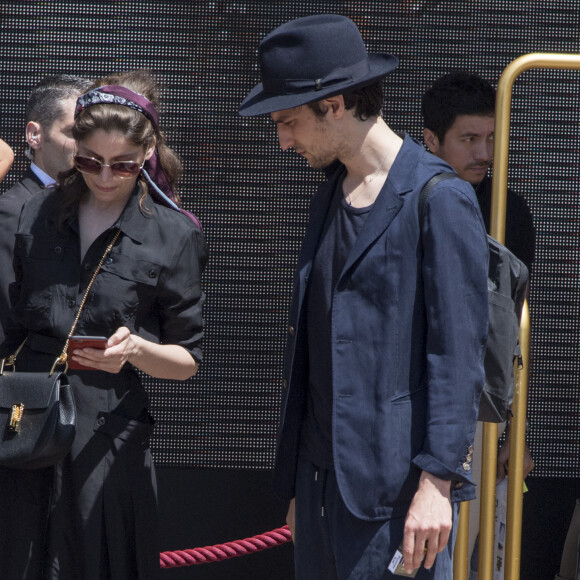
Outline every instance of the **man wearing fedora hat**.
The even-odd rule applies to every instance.
[[[294,536],[297,579],[382,579],[401,572],[400,551],[407,571],[418,569],[416,578],[450,579],[457,502],[474,497],[471,470],[472,445],[483,378],[483,359],[487,330],[487,246],[485,230],[472,187],[457,177],[436,184],[427,199],[421,231],[417,205],[421,190],[433,175],[453,170],[410,138],[396,135],[381,118],[382,78],[397,67],[398,58],[387,54],[368,54],[356,25],[339,15],[318,15],[289,21],[266,36],[259,45],[261,81],[239,106],[241,116],[269,114],[276,125],[281,149],[293,149],[317,169],[325,169],[327,177],[312,199],[308,226],[294,277],[284,369],[282,416],[278,435],[274,479],[275,492],[291,501],[287,519]]]

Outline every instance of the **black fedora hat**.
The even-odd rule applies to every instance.
[[[291,108],[322,99],[371,84],[395,69],[398,64],[398,57],[388,54],[368,54],[359,31],[354,22],[343,16],[332,14],[323,14],[292,20],[275,29],[260,42],[258,53],[262,82],[257,85],[242,102],[238,113],[243,116],[253,116]]]

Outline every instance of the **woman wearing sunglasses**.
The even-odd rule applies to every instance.
[[[94,278],[73,334],[105,337],[103,348],[76,349],[69,356],[69,380],[73,386],[78,418],[75,438],[70,455],[53,467],[33,471],[0,469],[0,567],[2,577],[12,579],[156,579],[159,569],[155,482],[149,444],[153,424],[138,370],[161,379],[185,380],[196,373],[201,357],[203,295],[199,280],[207,258],[207,246],[196,218],[181,209],[174,188],[182,166],[176,154],[167,146],[159,126],[156,84],[147,72],[135,71],[99,80],[95,89],[78,98],[73,135],[77,144],[73,169],[59,178],[60,188],[37,195],[23,208],[16,240],[13,320],[0,354],[7,357],[24,341],[17,363],[18,370],[48,371],[63,348],[89,284]],[[80,364],[91,370],[73,370]],[[96,268],[105,254],[101,269]]]

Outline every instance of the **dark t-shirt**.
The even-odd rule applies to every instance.
[[[340,181],[331,203],[314,260],[306,297],[307,316],[306,320],[309,351],[309,380],[306,410],[301,439],[300,456],[322,468],[329,469],[333,466],[332,449],[332,392],[331,321],[333,293],[349,253],[361,230],[372,206],[364,208],[355,208],[347,204],[342,195],[342,181]]]
[[[506,204],[506,228],[504,245],[518,258],[524,263],[531,273],[535,252],[535,230],[532,215],[526,201],[523,197],[508,189]],[[478,201],[488,234],[490,230],[491,196],[492,180],[486,176],[483,181],[475,188]]]

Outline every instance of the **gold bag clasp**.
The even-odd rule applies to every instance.
[[[19,431],[20,423],[23,415],[24,407],[22,403],[12,405],[12,409],[8,429],[12,431]]]

